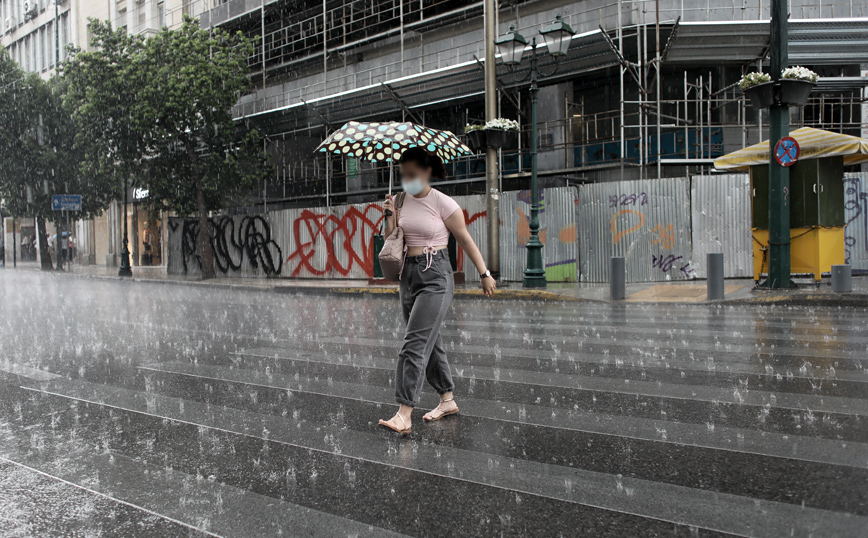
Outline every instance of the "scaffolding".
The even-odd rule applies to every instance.
[[[561,152],[540,174],[567,180],[668,177],[682,167],[709,168],[715,156],[760,141],[765,133],[762,113],[752,110],[737,87],[737,80],[747,71],[761,69],[768,52],[768,4],[758,0],[745,0],[741,6],[711,7],[711,1],[621,0],[570,4],[564,15],[573,28],[589,29],[575,36],[569,57],[563,60],[562,76],[552,83],[573,82],[571,93],[563,95],[563,112],[541,123],[541,152]],[[450,50],[433,50],[431,31],[481,16],[482,3],[439,0],[330,0],[299,2],[263,2],[259,10],[224,23],[260,39],[250,62],[256,69],[257,90],[240,101],[235,113],[264,132],[278,168],[273,182],[263,187],[263,202],[303,203],[309,200],[377,196],[386,189],[384,171],[366,168],[359,172],[367,178],[362,188],[351,188],[352,178],[344,160],[309,156],[287,146],[300,139],[318,140],[334,127],[350,119],[411,119],[418,122],[453,114],[452,129],[473,118],[466,103],[481,99],[482,32],[469,33]],[[819,19],[828,14],[868,15],[868,6],[845,0],[795,2],[792,15],[815,20],[791,21],[791,57],[810,66],[830,66],[838,59],[837,71],[829,70],[806,107],[793,111],[792,124],[849,132],[865,129],[866,81],[858,71],[858,63],[868,63],[868,22],[864,19]],[[528,174],[527,151],[532,130],[525,123],[518,150],[502,152],[504,181],[522,179]],[[480,156],[457,161],[452,170],[455,185],[484,181]],[[499,107],[520,118],[525,87],[499,87]],[[501,19],[516,19],[520,31],[536,32],[536,18],[523,25],[518,9],[530,10],[539,3],[527,1],[501,6]],[[595,78],[615,90],[610,107],[600,107],[599,92],[582,93],[584,81]],[[859,45],[840,48],[842,34]]]

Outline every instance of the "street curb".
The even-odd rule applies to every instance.
[[[217,283],[197,280],[179,280],[113,276],[109,275],[91,275],[76,273],[51,273],[58,276],[109,281],[192,286],[210,289],[229,289],[235,291],[270,292],[278,294],[323,296],[330,295],[355,296],[367,296],[389,298],[398,295],[398,286],[368,287],[320,287],[285,285],[260,285]],[[602,303],[606,302],[544,290],[507,289],[496,291],[492,300],[517,300]],[[453,297],[465,300],[470,299],[480,300],[487,299],[480,289],[456,289]]]
[[[667,304],[690,305],[761,306],[806,306],[868,308],[868,294],[862,293],[837,294],[827,293],[783,293],[765,292],[758,296],[710,301],[658,302],[611,301],[586,298],[549,290],[531,290],[506,288],[498,290],[492,299],[486,298],[480,289],[462,289],[455,290],[454,298],[464,300],[502,300],[605,304],[633,304],[654,305]],[[139,277],[124,277],[109,275],[94,275],[78,273],[43,273],[57,276],[96,280],[189,286],[218,290],[227,290],[250,292],[266,292],[288,295],[332,296],[390,298],[398,295],[398,285],[373,287],[329,286],[316,287],[293,285],[264,285],[221,283],[200,280],[166,279]]]
[[[787,294],[763,296],[717,301],[718,304],[735,305],[770,305],[793,306],[864,307],[868,308],[868,294],[836,294],[828,293],[818,294],[814,293],[806,294],[798,293],[794,294]]]
[[[545,290],[500,289],[490,299],[495,300],[530,300],[576,302],[602,302],[594,300]],[[322,288],[331,294],[346,295],[363,295],[390,296],[398,294],[398,287],[388,287],[367,288],[361,287],[342,287]],[[471,299],[489,299],[483,295],[481,289],[455,289],[454,298]],[[281,286],[275,289],[280,293],[285,293],[278,288],[290,288],[292,292],[299,291],[312,289],[301,286],[295,287],[289,286]]]

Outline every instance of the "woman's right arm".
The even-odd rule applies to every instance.
[[[385,237],[388,237],[391,233],[395,226],[395,217],[393,204],[393,200],[391,196],[387,195],[384,202],[384,211],[388,210],[393,212],[391,216],[385,217]]]

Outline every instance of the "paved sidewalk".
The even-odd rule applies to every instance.
[[[166,274],[166,267],[133,267],[133,281],[156,282],[286,293],[364,295],[397,295],[397,285],[389,283],[380,285],[372,284],[365,280],[346,279],[232,278],[220,278],[204,281],[195,278]],[[809,279],[800,280],[798,288],[791,290],[762,291],[754,289],[754,282],[750,279],[731,279],[726,281],[724,302],[730,304],[768,304],[777,303],[798,304],[868,306],[868,276],[854,276],[852,294],[836,294],[832,292],[829,280],[825,279],[819,286]],[[520,282],[501,282],[495,297],[499,299],[610,302],[608,283],[550,283],[546,290],[524,290]],[[702,280],[626,284],[627,303],[707,303],[706,282]],[[75,276],[92,278],[119,279],[116,268],[94,265],[90,266],[72,265],[72,272]],[[482,294],[476,282],[456,286],[456,298],[481,298]],[[39,271],[38,264],[31,262],[19,262],[17,269]]]

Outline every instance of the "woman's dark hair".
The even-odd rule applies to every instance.
[[[437,156],[429,153],[424,149],[418,146],[405,150],[399,159],[399,164],[413,163],[423,168],[431,168],[431,177],[434,179],[443,180],[447,177],[444,165],[441,159]]]

